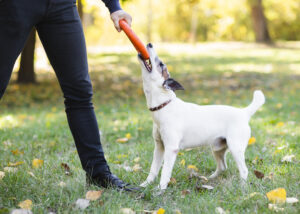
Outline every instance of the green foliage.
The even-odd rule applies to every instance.
[[[255,0],[220,0],[216,1],[206,0],[131,0],[122,2],[123,8],[131,14],[133,18],[133,25],[134,29],[143,40],[150,24],[152,34],[153,42],[165,41],[170,42],[186,42],[190,40],[192,32],[192,25],[196,23],[196,33],[195,37],[196,41],[215,41],[224,40],[253,41],[255,40],[251,15],[250,6]],[[300,40],[300,0],[288,0],[284,1],[272,0],[262,0],[266,17],[268,21],[268,25],[272,40]],[[99,11],[99,5],[91,5],[87,2],[87,8],[94,8],[85,11],[93,16],[93,23],[89,23],[86,30],[87,34],[88,42],[101,40],[103,44],[115,44],[121,39],[114,35],[114,29],[107,27],[112,24],[107,13],[103,13],[106,9],[100,9],[104,11]],[[152,22],[149,23],[149,13],[151,13]],[[149,5],[149,1],[151,2],[151,11]]]

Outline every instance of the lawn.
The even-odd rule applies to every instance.
[[[153,185],[146,188],[142,198],[137,194],[128,194],[105,188],[99,200],[92,201],[83,213],[119,213],[121,208],[130,208],[138,213],[144,213],[144,209],[153,211],[162,208],[168,213],[179,211],[183,213],[215,213],[216,207],[220,207],[229,213],[268,213],[275,212],[268,209],[269,202],[265,193],[280,187],[285,189],[288,197],[300,198],[300,150],[297,146],[300,142],[300,44],[285,43],[272,47],[250,44],[228,43],[226,44],[200,44],[196,46],[178,45],[162,45],[158,52],[161,58],[167,65],[172,76],[185,87],[185,91],[178,91],[176,95],[186,101],[205,105],[210,104],[223,104],[244,107],[250,103],[254,89],[261,89],[266,97],[266,104],[251,118],[252,135],[257,141],[247,147],[246,154],[246,161],[249,171],[248,181],[244,188],[240,186],[238,170],[231,155],[227,156],[228,170],[218,178],[205,184],[213,186],[214,190],[199,190],[198,186],[201,181],[195,177],[189,178],[188,164],[196,166],[200,175],[208,177],[215,169],[216,165],[209,148],[204,147],[181,152],[176,161],[172,175],[173,181],[163,195],[155,196],[155,188],[159,182],[158,178]],[[1,101],[0,120],[0,172],[6,167],[19,162],[15,172],[5,172],[5,176],[0,181],[0,214],[18,207],[19,202],[29,199],[33,202],[32,213],[82,213],[75,206],[76,199],[84,198],[87,191],[100,189],[96,187],[85,187],[85,174],[81,167],[74,143],[70,133],[64,111],[63,101],[59,86],[52,74],[47,74],[47,79],[40,73],[39,84],[26,86],[11,82],[4,97]],[[102,142],[107,159],[113,172],[126,181],[138,185],[146,178],[150,168],[154,146],[151,133],[152,129],[152,119],[143,94],[140,70],[134,52],[123,52],[119,54],[111,52],[89,54],[90,69],[94,88],[94,105],[101,132]],[[293,204],[285,203],[277,206],[284,209],[283,213],[300,213],[300,202]],[[36,168],[32,167],[33,158],[43,160],[43,166]],[[125,137],[128,133],[132,136],[126,143],[119,143],[116,139]],[[263,172],[265,176],[262,180],[255,177],[253,170]],[[67,176],[61,163],[69,164],[71,174]],[[295,155],[291,162],[280,161],[287,155]],[[126,171],[130,166],[134,171]]]

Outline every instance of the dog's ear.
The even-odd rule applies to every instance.
[[[183,86],[175,80],[171,78],[169,78],[165,80],[163,84],[163,86],[164,88],[174,90],[172,91],[179,90],[184,90]]]

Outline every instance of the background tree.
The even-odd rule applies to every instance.
[[[263,7],[262,0],[248,0],[248,2],[250,6],[253,25],[256,41],[257,42],[267,42],[267,43],[271,42],[271,40],[268,29],[267,20],[264,13],[264,9]]]
[[[35,28],[33,28],[30,33],[27,41],[21,55],[20,66],[20,70],[19,68],[17,82],[20,83],[32,83],[36,82],[35,74],[34,69],[34,54],[36,39],[36,32]]]

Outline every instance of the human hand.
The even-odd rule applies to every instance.
[[[131,26],[132,18],[128,13],[123,10],[120,10],[116,11],[112,13],[110,14],[112,15],[110,15],[115,27],[118,32],[122,31],[121,30],[120,26],[119,25],[119,21],[123,19],[127,22],[129,26]]]

